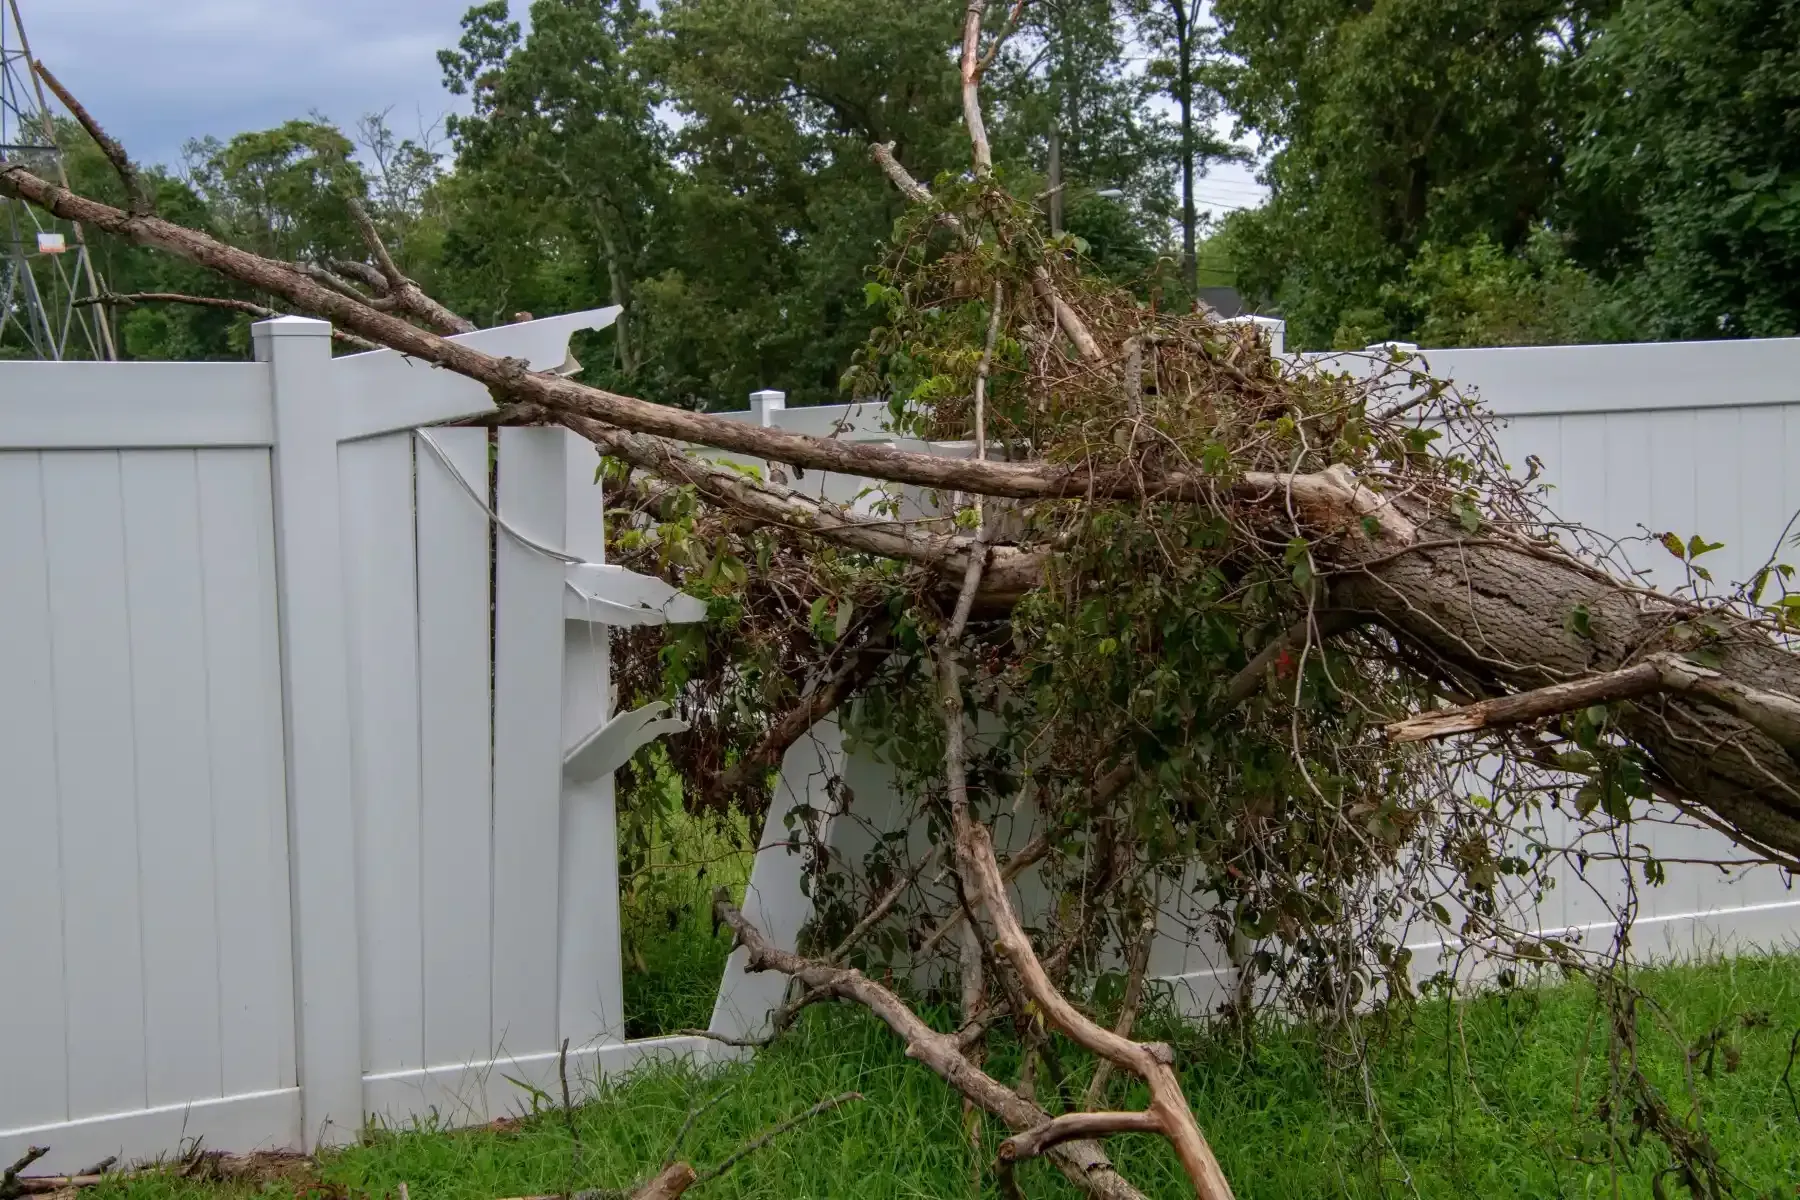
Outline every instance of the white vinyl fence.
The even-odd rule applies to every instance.
[[[612,716],[605,626],[699,619],[704,608],[660,583],[605,566],[594,448],[556,429],[504,429],[491,464],[487,430],[413,428],[492,410],[483,387],[387,351],[333,359],[325,323],[284,317],[255,326],[254,364],[0,363],[0,848],[0,1161],[46,1143],[49,1170],[172,1151],[194,1137],[217,1149],[295,1147],[356,1136],[366,1116],[473,1122],[515,1110],[524,1095],[507,1077],[554,1090],[562,1039],[580,1076],[621,1069],[648,1054],[710,1055],[717,1044],[695,1039],[624,1042],[612,771],[644,740],[678,726],[653,709]],[[468,334],[468,343],[551,370],[564,363],[571,332],[610,323],[610,309]]]
[[[480,386],[387,351],[333,359],[324,323],[284,317],[257,325],[254,364],[0,363],[0,972],[0,1162],[47,1143],[49,1170],[168,1152],[194,1137],[219,1150],[306,1146],[353,1137],[366,1117],[474,1122],[515,1110],[525,1098],[513,1079],[553,1092],[562,1040],[579,1077],[625,1069],[648,1056],[720,1057],[719,1043],[695,1037],[624,1041],[612,770],[649,738],[681,728],[657,707],[615,715],[608,673],[607,627],[699,619],[701,606],[658,582],[605,565],[594,448],[557,430],[422,428],[492,410]],[[1566,516],[1624,536],[1639,522],[1728,543],[1714,559],[1721,576],[1748,572],[1800,502],[1800,341],[1430,353],[1431,366],[1473,386],[1511,423],[1502,435],[1512,454],[1540,456]],[[833,851],[858,859],[860,840],[899,810],[885,766],[844,750],[831,719],[789,752],[745,907],[774,939],[791,944],[810,912],[782,818],[797,805],[828,811],[827,775],[842,771],[861,811],[828,824]],[[1645,910],[1666,947],[1782,942],[1799,914],[1780,876],[1675,870]],[[554,370],[574,330],[605,326],[614,309],[465,334],[468,343]],[[1230,974],[1170,911],[1155,967],[1202,1010]],[[815,433],[888,441],[874,405],[785,411],[778,393],[760,393],[742,419]],[[786,981],[744,975],[741,951],[727,967],[712,1027],[723,1034],[761,1027]],[[1547,926],[1604,921],[1602,900],[1573,882],[1554,895]],[[853,501],[866,481],[808,472],[802,485]]]
[[[1624,548],[1633,565],[1664,589],[1682,583],[1682,566],[1643,531],[1701,534],[1726,546],[1704,560],[1719,581],[1746,579],[1776,550],[1784,528],[1800,507],[1800,339],[1759,341],[1426,351],[1426,368],[1480,398],[1496,414],[1499,443],[1521,476],[1531,455],[1539,460],[1557,515],[1615,538],[1645,539]],[[845,865],[857,864],[906,809],[887,766],[861,753],[846,754],[834,716],[790,749],[747,900],[746,914],[790,938],[812,913],[800,885],[800,859],[786,851],[788,810],[808,808],[821,814],[831,855]],[[1715,867],[1671,863],[1665,885],[1642,889],[1634,946],[1644,958],[1788,946],[1800,941],[1800,902],[1784,873],[1766,867],[1723,873]],[[1151,964],[1184,1010],[1205,1014],[1232,993],[1234,973],[1217,942],[1194,931],[1193,900],[1176,896],[1167,906]],[[1582,940],[1609,939],[1622,890],[1617,863],[1603,863],[1584,875],[1566,868],[1537,915],[1541,926]],[[779,393],[759,393],[742,418],[786,429],[911,445],[884,432],[884,409],[875,404],[782,410]],[[783,991],[783,980],[745,975],[741,951],[731,961],[715,1012],[715,1029],[756,1032]],[[1684,829],[1656,829],[1644,838],[1663,858],[1728,859],[1744,858],[1720,834]],[[868,480],[807,476],[814,492],[847,503],[865,492]],[[1426,976],[1439,968],[1442,948],[1433,938],[1415,946],[1415,970]],[[1003,849],[1024,843],[1031,832],[1029,812],[997,834]],[[825,782],[841,774],[854,811],[840,811]],[[1021,881],[1021,904],[1032,907],[1036,891],[1029,876]],[[909,504],[927,509],[927,498],[911,491]],[[1280,324],[1256,319],[1278,341]],[[1785,559],[1800,565],[1800,547],[1789,547]],[[913,852],[923,851],[922,833],[915,828]]]

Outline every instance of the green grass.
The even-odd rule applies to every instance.
[[[1584,988],[1553,988],[1454,1004],[1431,1001],[1404,1027],[1371,1028],[1368,1082],[1380,1102],[1379,1128],[1362,1101],[1362,1072],[1341,1063],[1307,1030],[1266,1031],[1252,1051],[1208,1039],[1195,1029],[1174,1030],[1189,1096],[1240,1197],[1257,1200],[1321,1197],[1651,1197],[1650,1175],[1661,1151],[1646,1146],[1636,1167],[1615,1181],[1606,1165],[1581,1161],[1597,1127],[1591,1112],[1603,1070],[1598,1036],[1586,1055],[1585,1109],[1575,1107],[1576,1079],[1596,1007]],[[694,1194],[706,1200],[994,1196],[987,1172],[996,1131],[980,1164],[963,1143],[958,1100],[870,1019],[849,1009],[817,1009],[784,1042],[748,1063],[709,1074],[663,1069],[602,1088],[573,1113],[579,1151],[562,1112],[541,1113],[499,1130],[383,1132],[318,1164],[318,1184],[334,1193],[387,1195],[405,1181],[414,1200],[481,1200],[627,1183],[661,1161],[687,1114],[702,1101],[717,1100],[698,1118],[681,1154],[700,1166],[718,1161],[753,1134],[833,1093],[859,1089],[867,1100],[815,1119]],[[1800,1114],[1781,1080],[1800,1015],[1800,958],[1731,961],[1647,973],[1639,980],[1669,1012],[1675,1035],[1643,1034],[1644,1058],[1679,1107],[1686,1050],[1713,1029],[1728,1028],[1736,1069],[1719,1053],[1713,1077],[1696,1080],[1707,1126],[1750,1197],[1800,1196]],[[1160,1143],[1142,1137],[1112,1139],[1111,1148],[1122,1169],[1152,1197],[1190,1197]],[[223,1200],[218,1188],[161,1178],[100,1188],[92,1200]],[[1021,1176],[1027,1194],[1039,1200],[1076,1194],[1047,1168],[1033,1163]],[[1011,1069],[1004,1046],[992,1061],[997,1073]],[[255,1194],[256,1187],[240,1183],[224,1191]],[[665,1012],[684,1002],[664,997]]]

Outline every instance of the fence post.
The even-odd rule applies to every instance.
[[[763,389],[751,393],[749,399],[751,411],[756,424],[767,427],[774,425],[774,413],[785,409],[785,392],[773,389]]]
[[[286,316],[253,325],[255,356],[269,366],[273,406],[273,476],[278,608],[288,817],[298,1076],[302,1099],[302,1136],[307,1147],[351,1141],[361,1130],[363,1113],[356,844],[338,466],[339,412],[331,377],[330,325],[323,320]]]

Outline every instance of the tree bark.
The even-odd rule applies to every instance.
[[[1490,695],[1535,690],[1633,666],[1656,654],[1676,654],[1690,644],[1698,611],[1608,578],[1556,553],[1499,539],[1462,537],[1448,522],[1427,522],[1404,544],[1376,539],[1324,548],[1325,562],[1340,571],[1330,582],[1332,605],[1361,612],[1399,637],[1450,677],[1473,683]],[[1684,805],[1705,808],[1752,843],[1791,855],[1800,854],[1800,766],[1791,750],[1720,700],[1684,690],[1642,695],[1618,717],[1620,730],[1644,752]],[[1722,634],[1707,645],[1722,677],[1744,688],[1791,698],[1800,695],[1800,658],[1754,628]]]

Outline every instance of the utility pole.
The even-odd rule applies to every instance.
[[[21,200],[0,197],[0,356],[53,360],[68,358],[109,360],[117,358],[116,342],[104,308],[94,301],[104,293],[79,224],[59,219]],[[19,162],[67,187],[67,175],[51,114],[24,28],[18,0],[5,0],[0,12],[0,162]]]

